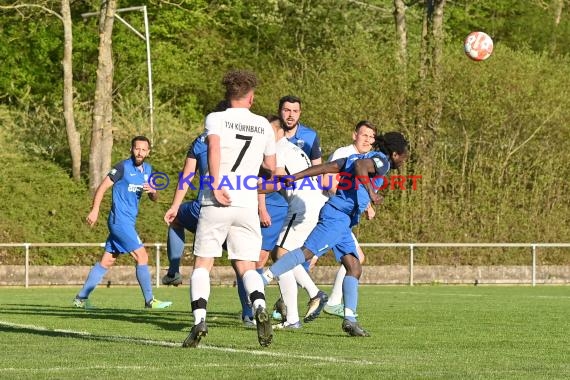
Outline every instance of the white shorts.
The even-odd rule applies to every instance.
[[[228,207],[202,205],[200,212],[194,244],[194,248],[193,252],[195,256],[204,257],[222,257],[222,244],[227,240],[228,259],[233,260],[258,261],[262,242],[260,223],[257,208]]]
[[[288,213],[282,228],[277,244],[278,246],[290,251],[294,249],[302,247],[305,241],[317,224],[319,219],[319,213]]]

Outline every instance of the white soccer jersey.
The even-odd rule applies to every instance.
[[[329,157],[328,162],[331,162],[338,159],[348,157],[354,154],[359,154],[354,144],[352,144],[347,146],[341,147],[334,151],[332,155]]]
[[[286,164],[287,155],[290,143],[287,138],[283,137],[278,141],[276,143],[276,168],[284,168]]]
[[[307,177],[297,181],[296,180],[294,189],[288,189],[284,192],[289,205],[289,213],[295,213],[302,214],[306,212],[314,212],[318,213],[328,198],[322,192],[322,182],[315,177]],[[296,145],[287,141],[286,149],[283,154],[285,158],[285,170],[287,174],[295,174],[312,166],[311,161],[304,151]]]
[[[266,118],[255,114],[245,108],[229,108],[225,111],[210,113],[206,118],[205,126],[208,136],[217,134],[220,138],[220,151],[219,188],[227,191],[231,200],[231,206],[244,207],[257,207],[257,183],[258,173],[264,157],[275,154],[275,138],[273,130]],[[202,194],[202,205],[208,205],[216,204],[211,188],[206,184],[204,179],[201,185],[204,190]]]

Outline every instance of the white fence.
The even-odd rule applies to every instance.
[[[536,286],[537,249],[542,248],[570,248],[570,243],[360,243],[362,247],[406,248],[409,250],[409,257],[408,261],[409,269],[409,285],[414,285],[414,249],[417,248],[528,248],[532,263],[532,278],[531,282],[532,286]],[[84,247],[104,247],[105,243],[0,243],[0,247],[11,248],[23,247],[25,254],[25,287],[29,287],[29,260],[30,248],[35,247],[46,247],[50,248],[61,247],[65,248]],[[145,247],[150,248],[154,247],[156,257],[155,261],[156,269],[156,287],[160,287],[160,272],[161,266],[160,259],[161,249],[166,247],[166,243],[146,243]]]

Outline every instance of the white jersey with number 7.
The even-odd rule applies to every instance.
[[[220,139],[220,151],[219,188],[227,191],[231,200],[231,206],[244,207],[257,207],[257,178],[264,156],[275,155],[275,139],[273,130],[266,118],[253,113],[246,108],[229,108],[225,111],[210,113],[206,118],[205,126],[208,136],[217,135]],[[204,190],[202,194],[202,205],[211,205],[216,203],[210,186],[203,180],[201,185]]]

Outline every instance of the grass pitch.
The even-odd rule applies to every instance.
[[[139,288],[100,287],[90,296],[97,309],[86,311],[72,308],[71,302],[78,288],[1,288],[0,294],[0,378],[5,379],[110,379],[192,378],[211,379],[459,379],[567,379],[570,375],[570,287],[512,287],[432,286],[409,287],[365,286],[360,287],[359,321],[371,334],[371,338],[350,338],[341,331],[341,318],[324,314],[298,331],[275,331],[273,344],[268,348],[258,346],[255,330],[243,328],[239,319],[239,303],[235,288],[213,287],[208,309],[209,334],[196,349],[183,349],[180,345],[191,329],[188,285],[177,288],[161,288],[154,291],[157,298],[175,301],[173,307],[165,310],[145,310]],[[271,306],[277,296],[277,288],[271,286],[267,291]],[[304,314],[307,296],[300,291],[300,314]]]

